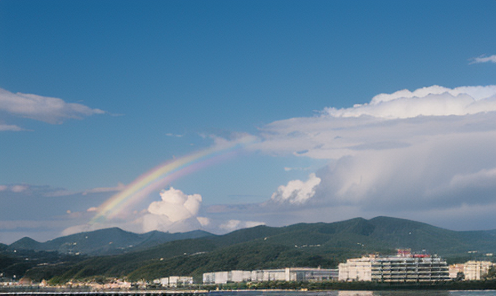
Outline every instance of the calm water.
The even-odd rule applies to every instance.
[[[415,291],[337,291],[315,292],[288,292],[250,291],[226,292],[212,292],[207,295],[216,296],[496,296],[496,290],[476,291],[421,291],[417,290]]]

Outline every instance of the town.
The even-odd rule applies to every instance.
[[[209,286],[217,287],[228,284],[245,283],[251,284],[273,282],[307,282],[312,283],[335,282],[371,282],[394,283],[436,283],[454,281],[479,281],[487,279],[493,279],[496,275],[496,264],[490,261],[479,261],[473,260],[460,264],[448,265],[446,261],[439,256],[422,253],[414,253],[409,249],[398,249],[396,255],[385,256],[376,254],[372,254],[358,258],[349,258],[345,263],[340,263],[337,269],[312,268],[304,267],[291,267],[276,269],[254,270],[234,270],[203,273],[202,283],[195,282],[192,276],[167,276],[149,281],[142,280],[134,283],[121,279],[100,279],[99,281],[87,282],[72,281],[54,288],[89,288],[93,290],[166,289],[199,289]],[[29,278],[22,278],[17,281],[13,280],[0,283],[4,287],[34,287],[45,288],[49,287],[48,282],[34,283]]]

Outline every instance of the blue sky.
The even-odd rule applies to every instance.
[[[258,224],[279,226],[299,222],[334,221],[362,216],[385,215],[415,219],[452,229],[496,229],[496,219],[483,215],[478,207],[494,209],[496,188],[490,178],[495,178],[493,87],[496,83],[496,40],[491,36],[496,8],[495,1],[221,1],[0,1],[0,164],[0,242],[9,243],[26,235],[42,241],[75,231],[114,226],[138,232],[154,228],[166,231],[186,231],[198,227],[218,233]],[[169,184],[181,192],[169,191],[161,197],[158,191],[139,203],[127,219],[96,226],[87,225],[94,212],[89,212],[142,174],[165,161],[216,145],[219,139],[231,140],[245,136],[256,137],[261,143],[248,147],[237,157],[186,176]],[[202,195],[201,203],[181,219],[173,221],[164,212],[150,211],[149,205],[156,201],[173,209],[169,199],[174,194],[186,200],[193,194]],[[373,98],[382,93],[392,95],[378,108],[371,108]],[[24,94],[36,95],[39,103],[29,106],[23,103]],[[468,108],[460,94],[482,103]],[[423,201],[424,207],[401,207],[413,200]],[[40,98],[58,98],[61,109]],[[331,139],[354,139],[340,145]],[[391,94],[406,89],[415,94]],[[338,136],[329,131],[343,130]],[[361,181],[352,181],[356,173]],[[401,190],[394,187],[404,181]]]

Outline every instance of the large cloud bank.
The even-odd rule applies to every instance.
[[[350,214],[366,216],[380,214],[401,216],[442,223],[452,220],[469,227],[484,219],[496,223],[495,214],[480,215],[480,208],[496,210],[496,86],[459,87],[452,89],[436,86],[422,88],[414,91],[403,90],[390,94],[380,94],[371,99],[370,103],[343,109],[325,108],[319,116],[308,118],[295,118],[274,122],[261,129],[262,142],[252,148],[276,155],[291,155],[327,160],[329,164],[319,170],[306,182],[295,180],[280,188],[273,194],[272,200],[285,201],[295,206],[304,204],[333,209],[346,209]]]
[[[496,111],[496,86],[461,87],[450,89],[439,86],[432,86],[419,89],[412,92],[408,90],[401,90],[391,94],[380,94],[374,97],[369,104],[360,105],[356,105],[352,108],[340,109],[330,108],[326,108],[325,112],[334,117],[356,117],[367,115],[379,118],[393,119],[396,118],[411,118],[419,116],[437,116],[474,114],[482,112],[492,111]]]

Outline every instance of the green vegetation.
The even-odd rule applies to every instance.
[[[147,280],[176,275],[191,275],[199,283],[204,272],[228,270],[249,270],[290,267],[309,267],[336,268],[339,263],[347,259],[372,253],[389,254],[395,253],[395,248],[411,248],[413,252],[425,250],[432,254],[438,254],[452,263],[458,263],[476,259],[488,259],[482,256],[486,253],[496,253],[496,231],[457,232],[439,228],[426,224],[407,220],[384,217],[378,217],[370,220],[359,218],[333,223],[298,224],[279,228],[263,226],[240,230],[221,236],[210,235],[198,238],[172,241],[145,249],[112,256],[86,257],[74,261],[43,266],[23,266],[27,270],[26,275],[35,281],[52,278],[54,282],[63,282],[74,279],[82,280],[98,276],[126,278],[133,280],[143,279]],[[17,258],[4,259],[0,258],[0,268],[3,260],[15,260],[14,264],[22,264]]]
[[[131,251],[143,250],[156,245],[171,241],[212,236],[210,233],[198,230],[184,233],[167,233],[156,231],[140,234],[133,233],[122,230],[118,228],[111,228],[75,234],[58,238],[42,243],[26,237],[19,240],[7,247],[11,250],[56,251],[63,254],[68,254],[103,255],[113,255],[120,254]]]
[[[5,278],[12,279],[15,275],[18,279],[23,277],[28,270],[32,274],[32,278],[38,280],[51,278],[52,276],[61,272],[65,268],[83,260],[87,258],[83,256],[73,256],[60,254],[56,252],[35,251],[29,250],[21,250],[11,251],[5,250],[0,253],[0,272]]]

